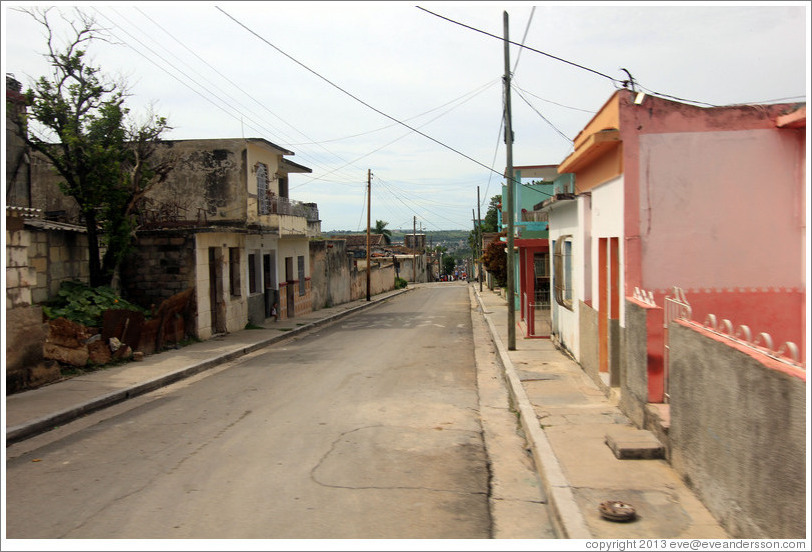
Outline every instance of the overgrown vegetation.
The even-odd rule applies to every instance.
[[[398,277],[396,277],[395,282],[395,289],[401,289],[407,287],[408,283],[405,279]]]
[[[89,276],[92,287],[109,285],[116,269],[130,249],[135,222],[134,212],[137,202],[156,184],[166,179],[174,164],[171,156],[161,157],[157,152],[157,144],[170,128],[165,118],[149,112],[141,122],[131,118],[124,104],[127,95],[126,84],[114,82],[87,60],[85,46],[96,40],[105,41],[105,31],[92,17],[75,8],[75,21],[58,11],[75,32],[61,48],[49,18],[53,8],[23,10],[41,24],[47,39],[45,56],[52,70],[51,75],[39,77],[25,93],[28,110],[17,117],[17,131],[28,146],[46,157],[60,178],[59,186],[64,194],[74,199],[86,226],[89,254]]]
[[[140,312],[149,317],[149,311],[122,298],[110,287],[104,286],[92,288],[82,282],[74,281],[66,281],[61,284],[60,289],[56,296],[43,305],[43,312],[50,319],[62,317],[89,327],[98,327],[102,325],[104,311],[116,309],[130,310]]]

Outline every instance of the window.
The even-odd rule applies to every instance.
[[[257,183],[258,213],[260,215],[265,215],[270,213],[269,189],[268,170],[266,165],[262,163],[257,163],[256,167]]]
[[[248,254],[248,265],[249,289],[249,293],[253,294],[259,292],[258,279],[258,275],[257,264],[258,255],[254,254]]]
[[[554,249],[554,281],[555,299],[558,304],[573,311],[572,300],[572,235],[563,235],[555,242]]]
[[[240,267],[240,248],[233,247],[229,249],[229,259],[230,281],[230,292],[232,296],[241,296]]]
[[[299,295],[301,296],[305,295],[306,291],[305,286],[305,261],[304,256],[298,256],[298,268],[299,290]]]

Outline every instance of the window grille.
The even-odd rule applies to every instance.
[[[566,235],[561,237],[555,242],[554,249],[554,283],[555,299],[558,304],[570,310],[573,310],[572,303],[572,246],[571,235]]]

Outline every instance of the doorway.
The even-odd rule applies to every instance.
[[[211,328],[213,334],[226,332],[225,318],[225,300],[223,288],[223,271],[222,252],[220,248],[216,247],[208,247],[208,253],[209,275],[209,290],[210,310]]]
[[[286,295],[287,305],[287,317],[292,319],[295,315],[295,286],[293,257],[285,257],[285,264]]]

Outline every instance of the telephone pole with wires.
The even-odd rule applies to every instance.
[[[370,275],[371,271],[370,239],[371,225],[371,175],[372,177],[371,169],[368,169],[368,186],[367,197],[368,201],[367,210],[367,224],[366,247],[366,300],[371,302],[371,296],[370,287],[371,279]]]
[[[507,271],[508,339],[508,350],[516,350],[515,311],[514,252],[514,176],[512,152],[513,137],[511,117],[510,72],[509,45],[509,17],[506,10],[503,14],[504,30],[504,55],[505,73],[504,80],[505,100],[505,137],[507,156],[507,164],[505,176],[507,183]]]

